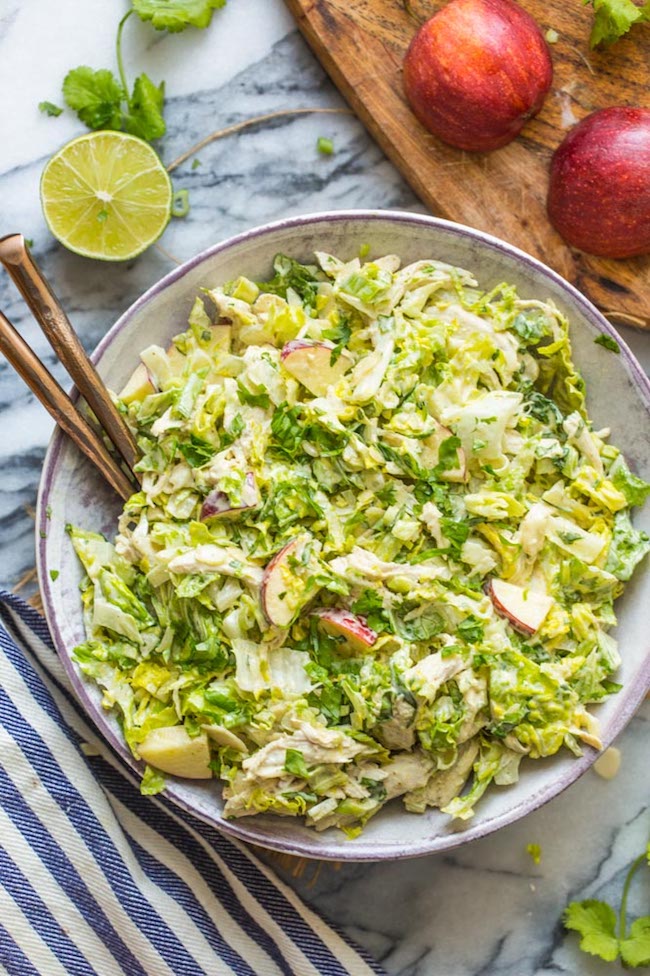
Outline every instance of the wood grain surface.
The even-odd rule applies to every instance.
[[[595,109],[621,104],[650,107],[650,24],[634,28],[631,33],[605,52],[591,52],[588,43],[593,14],[580,0],[522,0],[522,4],[536,19],[543,31],[553,28],[560,37],[551,47],[554,65],[554,82],[541,113],[528,123],[516,141],[492,153],[473,154],[450,148],[425,130],[411,112],[402,91],[401,62],[417,26],[444,4],[411,0],[408,13],[402,0],[285,0],[304,36],[349,104],[432,213],[494,234],[536,256],[574,283],[616,323],[650,328],[650,256],[622,261],[597,258],[568,248],[548,223],[545,204],[550,156],[571,126]]]

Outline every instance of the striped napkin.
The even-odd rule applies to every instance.
[[[367,976],[384,972],[369,956],[316,914],[247,849],[158,797],[142,797],[134,779],[86,719],[72,694],[43,619],[19,598],[0,590],[0,972],[18,976],[195,976],[298,974],[302,976]]]

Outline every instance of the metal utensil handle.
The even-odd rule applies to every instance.
[[[109,453],[99,437],[77,410],[71,400],[4,314],[0,311],[0,350],[52,416],[56,422],[71,438],[124,500],[128,499],[136,489]]]
[[[102,427],[132,471],[138,459],[138,451],[135,441],[124,420],[115,406],[105,385],[85,351],[72,326],[50,286],[30,254],[21,234],[13,234],[0,239],[0,261],[4,265],[46,336],[57,356],[94,413]]]

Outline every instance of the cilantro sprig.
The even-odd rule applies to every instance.
[[[578,932],[581,937],[580,947],[584,952],[597,956],[610,963],[620,958],[626,966],[633,968],[650,965],[650,915],[641,917],[633,921],[628,930],[627,917],[627,900],[633,878],[644,864],[650,865],[650,842],[645,851],[631,865],[625,880],[618,917],[613,907],[606,902],[593,899],[571,902],[564,913],[564,924],[567,929]]]
[[[122,53],[122,37],[125,24],[133,14],[159,30],[176,33],[190,27],[202,29],[209,26],[214,10],[224,7],[226,0],[131,0],[132,6],[119,22],[116,39],[117,75],[110,69],[96,69],[83,65],[68,71],[63,83],[63,94],[66,104],[77,113],[80,120],[91,130],[110,129],[127,132],[150,142],[162,137],[167,132],[164,117],[165,81],[156,84],[145,72],[137,76],[132,87],[128,84]],[[57,107],[48,102],[41,104],[41,110],[53,115]]]

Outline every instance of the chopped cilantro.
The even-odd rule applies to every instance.
[[[351,608],[353,613],[362,615],[366,620],[369,627],[379,633],[393,629],[389,618],[384,608],[381,596],[375,591],[370,589],[366,589],[357,600],[353,602]]]
[[[271,432],[280,452],[291,459],[295,458],[301,450],[303,438],[303,429],[298,420],[300,413],[299,406],[289,407],[287,403],[283,402],[275,409],[271,424]]]
[[[335,346],[331,353],[330,360],[330,365],[334,365],[340,357],[343,350],[347,345],[351,336],[350,317],[344,315],[340,315],[335,326],[329,329],[323,330],[323,337],[335,343]]]
[[[550,326],[548,318],[544,313],[537,309],[533,309],[519,313],[514,319],[511,327],[524,341],[528,345],[536,345],[540,343],[542,339],[551,334]]]
[[[457,635],[467,642],[473,644],[480,643],[484,637],[484,629],[480,620],[473,615],[469,615],[457,626]]]
[[[296,292],[303,301],[310,307],[314,305],[319,283],[318,268],[314,266],[303,265],[283,254],[279,254],[274,257],[273,267],[276,275],[267,282],[257,282],[262,291],[277,294],[286,299],[289,288]]]
[[[192,468],[196,468],[201,467],[209,461],[213,457],[216,452],[216,448],[209,442],[196,435],[192,434],[189,443],[185,443],[179,444],[178,449],[185,458]]]
[[[256,392],[252,392],[238,382],[237,393],[240,403],[251,406],[266,409],[270,408],[270,399],[265,387],[259,385]]]
[[[594,339],[594,343],[599,345],[608,350],[617,354],[620,353],[620,347],[617,341],[612,337],[605,333],[601,333]]]

